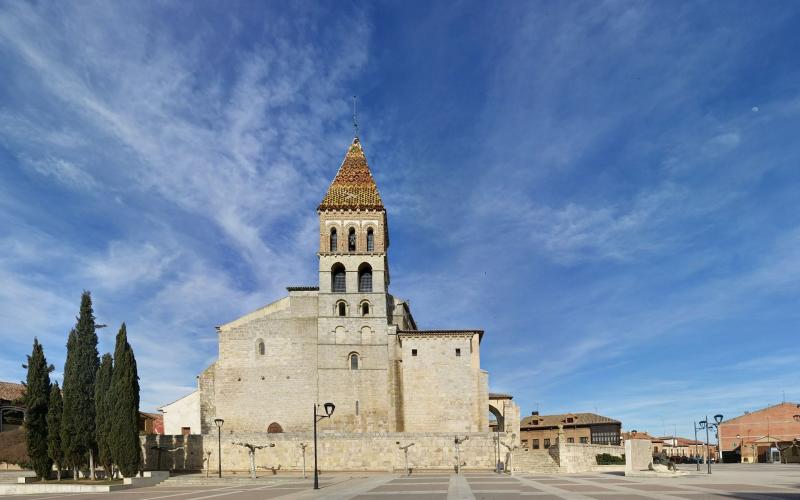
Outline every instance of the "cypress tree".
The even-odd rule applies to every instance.
[[[41,345],[35,337],[31,355],[27,357],[27,365],[22,365],[27,368],[26,391],[24,399],[27,410],[25,422],[27,452],[34,470],[39,478],[45,480],[49,478],[49,474],[53,464],[48,454],[48,436],[47,419],[50,388],[49,368]]]
[[[77,468],[81,465],[82,459],[82,453],[78,445],[75,433],[72,426],[76,419],[73,413],[78,404],[71,402],[68,405],[67,401],[76,397],[76,392],[66,389],[76,384],[77,372],[76,333],[73,328],[69,334],[67,344],[67,353],[64,370],[64,388],[62,394],[62,402],[63,408],[60,432],[64,457],[64,465],[73,469],[73,478],[77,480]]]
[[[96,445],[95,438],[95,413],[94,390],[95,379],[99,365],[98,342],[90,292],[84,291],[82,295],[80,311],[74,331],[74,339],[70,353],[70,341],[68,341],[67,363],[65,368],[63,392],[64,412],[62,423],[62,440],[65,434],[69,435],[69,441],[64,440],[67,446],[68,458],[73,467],[78,467],[86,464],[88,455],[90,466]],[[90,467],[90,475],[94,478],[94,470]]]
[[[113,462],[110,447],[110,439],[112,431],[110,427],[112,420],[111,412],[112,408],[111,386],[113,369],[113,364],[112,356],[107,353],[102,356],[100,367],[97,373],[95,388],[95,412],[96,438],[98,453],[98,464],[103,467],[106,472],[106,477],[110,478],[112,474],[112,466]]]
[[[61,422],[63,410],[63,404],[61,391],[57,382],[52,384],[49,401],[47,417],[48,437],[48,444],[47,449],[48,455],[54,463],[56,467],[58,480],[61,480],[61,473],[64,463],[64,455],[61,437]]]
[[[112,415],[110,446],[114,462],[125,477],[132,477],[139,471],[141,462],[141,448],[138,431],[139,409],[139,388],[137,367],[133,351],[127,340],[126,326],[123,322],[117,336],[114,355],[114,364],[111,387]]]

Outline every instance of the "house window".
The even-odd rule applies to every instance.
[[[332,228],[330,234],[330,243],[329,241],[330,248],[330,252],[334,253],[337,251],[338,245],[338,237],[336,228]]]
[[[586,437],[580,437],[579,440],[581,444],[588,444],[588,438]]]
[[[374,233],[372,228],[367,229],[367,251],[370,252],[374,251]]]
[[[184,436],[189,436],[191,433],[191,428],[189,427],[182,427],[181,430],[181,434]]]
[[[344,266],[340,263],[336,263],[332,268],[332,291],[335,293],[342,293],[346,292],[346,274]]]
[[[350,228],[348,234],[348,251],[351,252],[355,252],[356,250],[356,235],[355,230],[354,228]]]
[[[274,422],[270,424],[269,425],[267,429],[267,433],[283,433],[283,431],[282,427],[279,423],[275,422]]]
[[[550,440],[549,438],[545,438],[544,441],[544,448],[547,449],[550,447]]]
[[[358,274],[359,292],[372,292],[372,269],[370,265],[366,263],[364,263],[359,266]]]
[[[522,439],[521,442],[522,447],[527,449],[528,447],[528,440],[526,439]]]
[[[359,357],[357,353],[351,353],[349,358],[350,360],[350,369],[353,370],[358,370],[359,368]]]
[[[566,423],[573,423],[574,420],[573,417],[567,417],[566,419]]]
[[[259,340],[257,346],[257,351],[259,355],[264,355],[265,353],[265,345],[263,341]]]
[[[343,301],[341,301],[337,303],[337,312],[338,316],[342,316],[340,317],[346,316],[346,303]]]
[[[570,443],[574,443],[574,439],[573,437],[569,437],[568,439],[567,437],[567,442]]]
[[[412,356],[416,357],[417,355],[417,349],[412,349]]]
[[[367,302],[363,302],[361,306],[361,312],[362,316],[367,316],[369,313],[369,303]]]
[[[358,416],[359,414],[359,402],[357,399],[355,402],[355,415]]]
[[[540,445],[539,444],[539,439],[532,439],[532,448],[535,449],[539,449]]]
[[[460,357],[461,355],[461,349],[456,347],[455,352],[456,357]]]

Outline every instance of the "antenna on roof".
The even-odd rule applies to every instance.
[[[358,134],[357,113],[357,96],[353,96],[353,120],[354,138],[358,138]]]

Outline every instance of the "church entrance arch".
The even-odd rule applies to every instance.
[[[276,422],[270,423],[267,429],[267,433],[283,433],[283,430],[280,424]]]
[[[496,422],[496,426],[495,430],[502,432],[506,431],[505,430],[505,419],[502,411],[497,408],[493,405],[489,403],[489,411],[494,417]]]

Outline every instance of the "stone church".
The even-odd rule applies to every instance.
[[[334,416],[319,423],[324,431],[341,436],[396,433],[440,433],[452,437],[453,433],[481,433],[491,441],[489,413],[515,420],[518,437],[519,411],[508,396],[488,394],[488,373],[480,368],[480,347],[484,331],[472,329],[419,330],[407,301],[390,293],[388,217],[359,139],[355,137],[317,210],[319,219],[318,286],[287,286],[288,295],[259,309],[218,327],[219,358],[198,377],[198,391],[164,407],[166,433],[216,434],[215,418],[223,418],[226,433],[306,433],[311,431],[313,404],[335,403]],[[176,425],[175,417],[195,422],[189,426]]]

